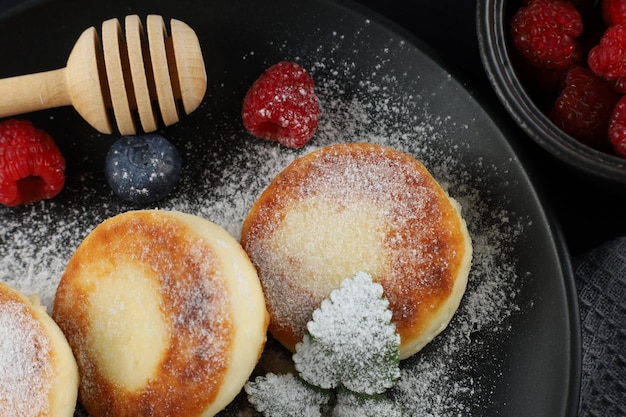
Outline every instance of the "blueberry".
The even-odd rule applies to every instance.
[[[152,133],[149,134],[126,136],[120,138],[112,145],[108,152],[105,163],[105,174],[107,181],[112,189],[119,197],[132,203],[145,204],[157,201],[169,194],[179,181],[181,168],[181,159],[176,147],[161,135]]]

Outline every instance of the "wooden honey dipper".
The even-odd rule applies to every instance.
[[[199,42],[195,33],[187,24],[175,19],[170,20],[171,34],[169,38],[162,16],[149,14],[146,19],[147,38],[138,15],[125,16],[125,39],[118,19],[106,20],[102,25],[102,46],[94,27],[84,30],[71,51],[65,68],[38,73],[0,79],[0,118],[56,107],[72,105],[85,120],[101,133],[113,134],[112,117],[121,135],[137,134],[137,118],[144,132],[156,131],[160,119],[166,126],[178,122],[180,102],[185,113],[189,114],[200,105],[206,92],[207,78]]]

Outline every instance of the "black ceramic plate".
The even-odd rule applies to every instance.
[[[402,363],[403,377],[389,395],[405,407],[408,415],[448,415],[575,416],[577,407],[580,366],[580,344],[572,275],[555,229],[544,211],[519,158],[496,123],[450,74],[439,66],[416,40],[351,3],[324,1],[130,1],[111,0],[94,5],[82,0],[29,1],[0,15],[0,78],[63,67],[71,49],[82,30],[110,18],[153,13],[184,21],[196,30],[203,50],[209,81],[207,96],[199,109],[175,125],[159,130],[177,146],[184,160],[181,183],[168,198],[150,207],[180,210],[208,218],[238,237],[241,223],[251,205],[270,180],[294,158],[326,144],[348,141],[367,141],[390,145],[418,157],[461,204],[474,242],[474,261],[469,285],[461,306],[449,327],[420,353]],[[23,115],[55,137],[68,162],[65,191],[51,201],[15,208],[0,208],[0,278],[28,292],[40,292],[44,303],[51,306],[56,285],[72,252],[84,236],[103,219],[134,207],[117,199],[107,186],[102,171],[105,152],[117,137],[97,134],[70,107]],[[319,129],[310,144],[298,152],[248,136],[242,127],[239,112],[246,89],[265,68],[281,60],[296,61],[309,70],[315,80],[322,111]],[[248,408],[242,394],[222,414],[231,415]],[[282,350],[269,343],[266,356],[285,356]]]

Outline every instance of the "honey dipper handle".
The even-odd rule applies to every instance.
[[[0,79],[0,117],[5,117],[56,107],[70,105],[72,104],[68,91],[66,79],[66,70],[64,68],[55,70]]]

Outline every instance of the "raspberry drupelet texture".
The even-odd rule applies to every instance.
[[[622,96],[616,105],[610,119],[608,131],[609,140],[616,154],[626,159],[626,96]]]
[[[55,197],[63,188],[65,181],[65,159],[51,136],[44,131],[36,128],[30,121],[11,119],[0,123],[0,203],[9,206],[16,206]]]
[[[604,79],[620,83],[622,78],[626,77],[626,23],[614,25],[606,29],[602,37],[599,44],[593,47],[588,54],[588,65],[595,74]]]
[[[317,127],[319,115],[319,103],[314,91],[314,81],[305,70],[297,64],[292,62],[282,61],[267,69],[253,84],[248,91],[244,99],[242,113],[243,124],[249,133],[257,137],[278,142],[285,146],[293,148],[299,148],[305,145],[315,133]]]
[[[609,150],[607,135],[608,126],[612,111],[620,96],[614,92],[608,84],[594,75],[592,71],[585,67],[575,66],[568,71],[565,80],[565,87],[558,97],[549,113],[550,119],[561,129],[584,144],[599,150],[605,151]]]
[[[511,34],[514,47],[531,63],[540,68],[555,69],[568,67],[582,59],[582,53],[580,44],[577,39],[582,34],[583,28],[581,16],[573,4],[567,1],[555,0],[535,0],[518,9],[511,21]]]

